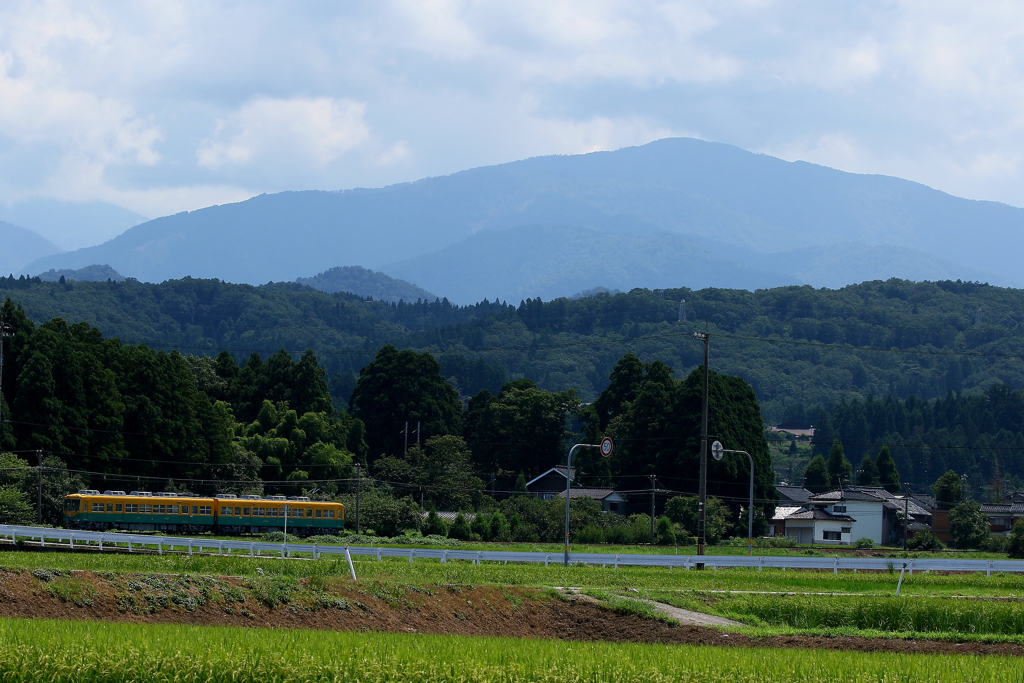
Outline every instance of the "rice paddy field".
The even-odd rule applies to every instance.
[[[1021,681],[1024,675],[1018,659],[961,655],[918,655],[800,650],[580,643],[371,633],[336,633],[35,620],[0,620],[0,679],[6,683],[47,683],[73,680],[81,683],[174,682],[282,683],[323,681],[475,682],[539,682],[614,681],[618,683],[658,683],[664,681],[700,681],[704,683],[838,682]]]
[[[630,588],[677,591],[749,591],[891,595],[895,593],[899,572],[848,572],[763,570],[737,568],[701,571],[652,567],[619,567],[581,566],[483,563],[479,565],[455,561],[442,564],[435,560],[374,559],[356,557],[355,568],[360,579],[408,583],[453,583],[548,587],[559,586],[605,589]],[[7,551],[0,554],[0,566],[25,569],[50,568],[69,570],[246,576],[268,573],[297,577],[347,574],[347,564],[335,558],[284,560],[268,557],[168,554],[161,555],[112,553]],[[1024,575],[994,573],[990,578],[981,573],[933,574],[918,572],[904,577],[901,594],[907,596],[951,596],[956,595],[1024,598]]]

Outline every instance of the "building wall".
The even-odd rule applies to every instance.
[[[847,501],[838,503],[841,507],[845,504],[846,512],[838,512],[834,511],[834,505],[830,504],[826,509],[836,514],[845,514],[857,520],[851,524],[851,542],[863,538],[869,538],[877,545],[883,544],[884,538],[884,510],[881,502],[859,501]]]

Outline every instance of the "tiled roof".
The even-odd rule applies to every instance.
[[[807,488],[796,486],[776,486],[777,490],[780,494],[783,502],[788,501],[803,503],[807,502],[813,494]]]
[[[980,504],[980,511],[985,514],[1024,515],[1024,503],[1001,504]]]
[[[570,499],[581,498],[589,498],[597,500],[602,500],[617,492],[612,488],[572,488],[570,491]],[[562,491],[554,495],[555,498],[564,497],[566,492]]]
[[[437,511],[436,513],[438,517],[448,522],[453,522],[456,518],[459,512],[451,511]],[[467,522],[471,522],[476,518],[476,513],[468,512],[463,512],[463,515]],[[424,519],[428,517],[429,512],[423,512],[420,516]]]
[[[841,501],[866,501],[883,502],[883,498],[873,494],[855,489],[847,489],[845,490],[835,490],[815,495],[810,498],[810,502]]]
[[[802,510],[803,506],[777,506],[772,520],[780,520],[785,519]]]
[[[566,476],[566,468],[563,464],[549,469],[540,475],[527,482],[526,485],[528,487],[535,482],[552,473],[556,473],[564,477]],[[575,466],[569,470],[570,478],[575,479],[576,470]]]
[[[811,510],[805,510],[791,515],[786,519],[799,520],[819,520],[842,521],[855,522],[856,520],[848,515],[834,514],[819,508],[815,508]]]

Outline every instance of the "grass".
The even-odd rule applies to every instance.
[[[893,595],[899,574],[860,572],[856,574],[849,572],[763,570],[739,568],[701,571],[652,567],[620,567],[543,565],[484,563],[480,565],[454,561],[443,564],[433,560],[386,559],[380,562],[370,558],[355,558],[356,573],[361,578],[411,584],[482,584],[528,586],[564,586],[621,591],[625,586],[640,589],[675,591],[774,591],[804,593],[860,593],[872,595]],[[267,574],[296,577],[344,575],[349,571],[345,560],[332,557],[316,561],[208,555],[36,552],[0,551],[0,565],[15,568],[182,574],[225,576],[253,576]],[[925,595],[1024,596],[1024,575],[965,573],[947,575],[916,572],[913,576],[905,576],[902,591],[904,596]]]
[[[796,629],[840,629],[845,628],[883,632],[1024,635],[1024,602],[1012,601],[970,600],[962,598],[931,597],[782,595],[728,595],[693,592],[684,594],[653,594],[654,598],[682,608],[711,613],[758,626],[775,626]]]
[[[953,680],[971,682],[1020,681],[1019,661],[1013,658],[948,655],[912,655],[825,651],[588,643],[372,633],[342,633],[32,620],[0,620],[0,679],[8,683],[51,683],[73,681],[84,683],[169,682],[284,683],[322,681],[377,681],[482,683],[616,681],[622,683],[657,683],[680,680],[707,683],[871,682]]]

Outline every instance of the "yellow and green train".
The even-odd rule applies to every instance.
[[[156,493],[141,491],[115,491],[81,490],[65,497],[63,518],[66,529],[105,530],[161,531],[183,533],[199,533],[210,531],[226,534],[262,533],[285,530],[298,535],[337,534],[344,528],[344,504],[315,500],[305,497],[268,496],[222,494],[209,498],[164,492]]]

